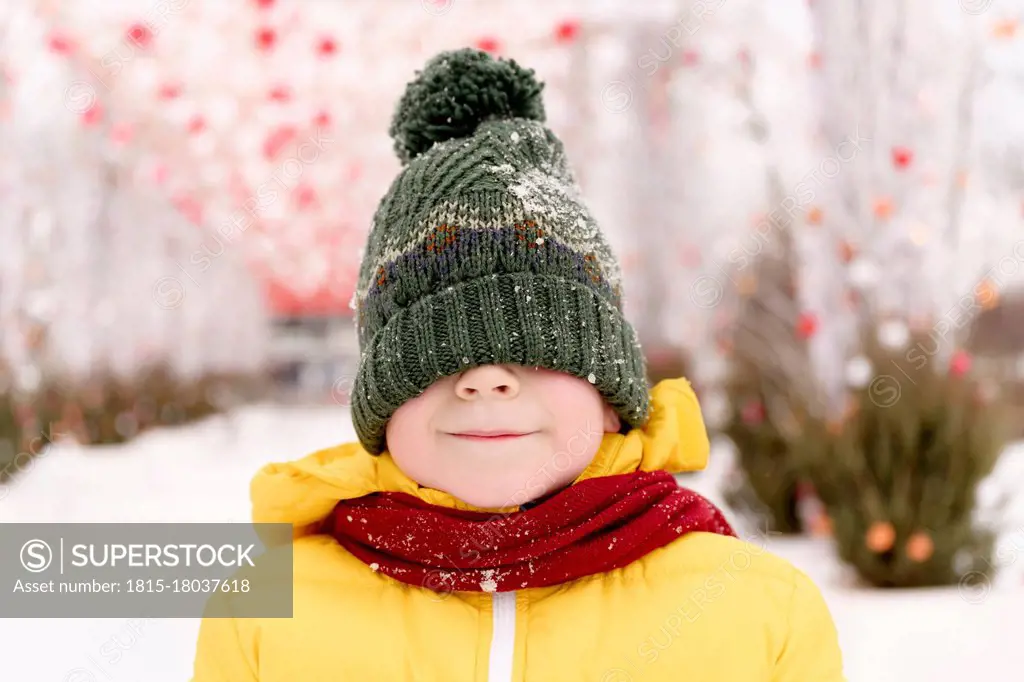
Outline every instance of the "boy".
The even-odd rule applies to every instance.
[[[632,328],[622,315],[618,264],[580,198],[559,141],[543,124],[542,86],[521,66],[469,49],[438,54],[406,89],[390,129],[404,168],[377,209],[359,279],[357,318],[362,357],[351,400],[358,441],[264,468],[253,481],[254,521],[294,524],[294,613],[291,619],[204,619],[200,633],[193,682],[319,682],[357,680],[444,682],[687,680],[694,682],[844,682],[836,632],[820,593],[806,576],[784,561],[737,539],[721,513],[702,497],[678,487],[670,472],[701,469],[708,459],[708,439],[691,386],[682,378],[647,389],[643,358]]]

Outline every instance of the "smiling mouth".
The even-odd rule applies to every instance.
[[[470,431],[466,432],[450,433],[448,435],[464,440],[480,442],[493,442],[508,441],[528,436],[536,432],[528,432],[524,433],[518,432],[498,432],[476,431]]]

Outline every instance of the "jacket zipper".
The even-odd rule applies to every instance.
[[[492,598],[492,612],[493,616],[492,633],[489,660],[488,682],[512,682],[515,638],[516,614],[516,592],[511,592],[495,592]]]

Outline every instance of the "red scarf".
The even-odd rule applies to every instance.
[[[443,592],[456,591],[497,592],[553,585],[622,567],[687,533],[700,531],[735,536],[735,532],[718,509],[704,497],[680,487],[669,472],[655,471],[591,478],[572,485],[531,508],[508,514],[459,510],[427,503],[407,493],[382,492],[340,502],[324,522],[324,532],[333,536],[349,552],[377,571],[403,582]]]

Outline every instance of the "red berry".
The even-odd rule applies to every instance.
[[[49,40],[50,49],[55,52],[61,54],[70,54],[74,49],[74,45],[72,41],[68,36],[58,33],[54,33]]]
[[[112,141],[116,144],[125,144],[131,141],[134,135],[134,130],[131,124],[123,123],[118,123],[111,126],[110,136]]]
[[[285,125],[279,127],[268,135],[264,142],[263,151],[265,157],[269,160],[273,160],[279,155],[286,145],[294,139],[297,134],[296,129],[291,126]]]
[[[269,9],[275,4],[275,0],[255,0],[256,5],[261,9]]]
[[[296,203],[299,208],[307,208],[311,206],[316,202],[317,196],[315,189],[311,186],[307,185],[301,185],[295,189],[295,193]]]
[[[82,117],[83,123],[86,125],[92,125],[102,120],[104,113],[102,105],[98,102],[94,102],[83,112]]]
[[[319,54],[326,57],[334,55],[337,51],[337,43],[332,37],[325,37],[320,40],[317,50]]]
[[[700,53],[695,50],[689,49],[683,51],[682,58],[683,64],[689,66],[694,66],[700,62]]]
[[[902,170],[907,168],[913,162],[913,151],[905,147],[894,147],[892,150],[892,160],[895,167]]]
[[[477,48],[483,51],[491,53],[497,53],[500,49],[500,43],[496,38],[490,37],[483,37],[478,39],[476,43]]]
[[[173,99],[180,96],[182,89],[180,84],[172,83],[167,83],[160,87],[158,92],[160,99]]]
[[[196,199],[187,195],[180,195],[173,198],[173,203],[180,213],[181,213],[189,220],[194,223],[200,223],[202,216],[202,207]]]
[[[202,116],[195,115],[190,121],[188,125],[188,129],[189,133],[196,134],[201,132],[205,129],[206,125],[205,121]]]
[[[331,118],[330,114],[326,110],[322,110],[316,114],[313,120],[314,125],[318,127],[328,127],[331,122]]]
[[[958,377],[965,375],[970,369],[972,365],[972,358],[966,351],[958,350],[951,356],[949,370],[951,375]]]
[[[818,322],[816,317],[813,313],[805,312],[800,314],[797,321],[796,330],[799,337],[803,339],[807,339],[811,337],[816,333],[818,326]]]
[[[280,102],[288,102],[291,98],[291,90],[286,86],[280,85],[271,89],[268,94],[268,98],[273,101]]]
[[[556,40],[560,42],[567,43],[574,41],[578,35],[580,27],[578,20],[566,20],[559,23],[556,27],[555,32]]]
[[[135,23],[127,31],[127,38],[137,46],[144,49],[151,44],[153,36],[152,30],[147,26],[140,23]]]
[[[270,28],[262,28],[256,32],[256,43],[258,48],[265,51],[271,50],[275,45],[277,36],[275,30]]]
[[[748,425],[758,425],[762,423],[766,416],[766,411],[764,405],[758,400],[747,402],[742,409],[741,416],[743,422]]]

